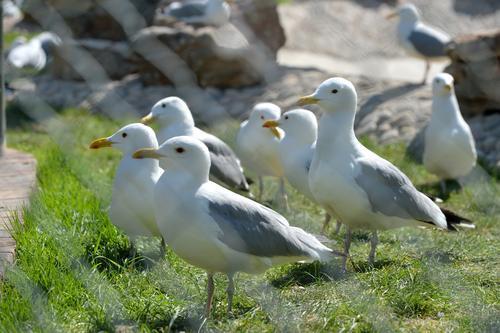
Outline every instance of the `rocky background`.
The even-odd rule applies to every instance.
[[[356,123],[358,134],[367,136],[380,143],[413,140],[411,150],[418,158],[422,135],[417,135],[428,121],[431,109],[431,86],[413,83],[421,80],[394,78],[389,74],[374,76],[368,65],[359,68],[360,64],[376,64],[378,71],[395,63],[400,71],[405,72],[405,66],[413,66],[415,62],[396,64],[397,59],[407,59],[395,38],[395,22],[384,20],[385,15],[395,8],[396,1],[359,0],[355,1],[295,1],[278,5],[266,0],[241,0],[232,5],[233,14],[230,24],[220,27],[194,27],[162,21],[156,10],[169,1],[131,1],[134,10],[112,5],[117,1],[107,1],[107,7],[97,0],[80,0],[77,6],[69,6],[67,1],[47,0],[27,0],[28,19],[45,29],[57,31],[65,41],[51,65],[42,75],[13,83],[14,88],[24,94],[35,93],[55,108],[78,106],[119,117],[145,114],[158,99],[175,94],[187,99],[198,119],[206,123],[228,116],[243,120],[254,103],[262,101],[274,102],[286,110],[294,107],[298,96],[312,92],[319,82],[339,73],[354,81],[360,97],[358,117]],[[473,131],[481,159],[490,167],[500,168],[500,31],[500,2],[492,0],[463,1],[459,0],[414,0],[415,4],[422,9],[424,20],[448,32],[457,41],[450,49],[451,63],[446,69],[456,77],[457,92],[462,110]],[[295,68],[281,65],[288,62],[290,51],[299,51],[306,55],[302,66]],[[318,65],[318,55],[324,55],[334,64],[330,69]],[[31,27],[22,23],[13,29]],[[336,69],[336,63],[351,65]]]

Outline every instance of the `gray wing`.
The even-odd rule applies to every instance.
[[[445,56],[445,48],[449,41],[449,37],[440,32],[429,27],[417,26],[411,33],[408,38],[411,43],[418,52],[425,56],[430,57],[436,57]]]
[[[223,243],[234,250],[244,253],[248,253],[257,256],[267,257],[284,256],[309,256],[308,250],[302,243],[300,234],[295,232],[295,228],[289,226],[285,218],[272,210],[249,199],[237,197],[230,191],[230,195],[214,196],[207,197],[209,214],[217,224],[222,231],[219,238]]]
[[[238,158],[231,148],[224,142],[218,138],[203,131],[203,135],[196,134],[197,138],[201,140],[208,148],[210,153],[211,163],[210,174],[230,187],[239,189],[240,190],[248,191],[249,187],[240,165]]]
[[[190,17],[199,16],[203,16],[206,11],[206,1],[189,1],[183,2],[180,6],[170,7],[168,8],[167,13],[169,15],[179,19]]]
[[[417,190],[406,175],[390,163],[384,160],[366,159],[359,161],[360,169],[359,173],[355,178],[356,183],[360,186],[367,195],[373,211],[382,213],[384,215],[416,220],[429,223],[434,223],[435,217],[433,213],[438,209],[431,201]]]

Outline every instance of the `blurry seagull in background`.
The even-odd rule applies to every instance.
[[[95,140],[90,145],[91,150],[106,147],[112,147],[121,151],[123,155],[115,175],[109,216],[112,223],[126,233],[133,242],[139,236],[149,236],[162,237],[157,225],[155,218],[153,200],[154,186],[163,172],[157,160],[138,160],[131,157],[136,150],[143,148],[157,148],[158,144],[153,130],[146,125],[135,123],[123,127],[111,136]],[[162,238],[161,249],[162,257],[165,251],[165,244]]]
[[[454,80],[452,76],[446,73],[440,73],[435,76],[432,86],[433,97],[432,102],[432,115],[429,124],[426,129],[424,145],[423,162],[427,170],[440,178],[441,182],[442,192],[446,191],[446,179],[458,179],[467,175],[476,164],[477,155],[474,140],[469,126],[462,117],[454,91]]]
[[[234,290],[233,276],[238,272],[258,274],[276,265],[295,262],[330,261],[337,253],[324,245],[312,235],[299,228],[291,226],[285,218],[276,212],[254,201],[230,191],[209,180],[210,154],[206,146],[200,141],[192,137],[181,136],[170,139],[161,145],[159,149],[142,149],[134,153],[134,158],[152,158],[160,161],[160,167],[165,169],[155,188],[155,212],[160,230],[168,244],[177,255],[192,265],[202,268],[208,273],[207,290],[206,317],[210,314],[214,288],[213,274],[218,272],[226,274],[228,278],[227,297],[227,311],[231,313]]]
[[[311,191],[316,199],[331,215],[336,217],[346,225],[346,234],[344,248],[345,255],[343,266],[344,272],[351,241],[351,228],[372,230],[371,247],[368,259],[370,265],[374,264],[376,248],[378,241],[377,230],[382,230],[410,226],[433,226],[441,229],[456,230],[456,226],[475,228],[469,220],[460,217],[453,213],[439,208],[432,200],[416,189],[408,177],[392,164],[363,146],[355,136],[354,123],[357,101],[357,93],[352,83],[345,79],[336,77],[324,81],[312,95],[299,99],[299,105],[318,104],[325,110],[319,122],[318,138],[309,175],[309,183]]]
[[[274,129],[278,128],[284,131],[285,135],[279,144],[279,155],[284,172],[286,178],[291,185],[310,200],[316,204],[316,200],[310,190],[308,176],[316,144],[318,126],[316,117],[311,111],[303,109],[296,109],[284,113],[278,121],[270,120],[265,122],[263,126],[267,128]],[[326,213],[324,222],[322,228],[322,233],[325,233],[330,221],[330,215]],[[339,232],[341,224],[338,221],[335,233]]]
[[[146,124],[153,122],[157,122],[160,127],[157,133],[157,139],[160,144],[173,137],[178,136],[192,136],[203,142],[208,148],[210,152],[211,164],[210,175],[231,188],[240,191],[249,192],[249,186],[244,175],[240,162],[233,150],[224,142],[219,138],[196,127],[191,111],[185,102],[179,97],[172,96],[162,99],[155,104],[148,115],[142,118],[141,122]]]
[[[280,117],[281,113],[280,107],[272,103],[258,103],[253,108],[248,119],[242,122],[238,131],[236,141],[236,148],[239,156],[245,169],[250,170],[258,176],[259,186],[259,193],[257,199],[261,202],[264,189],[263,176],[270,176],[279,178],[279,189],[280,201],[287,208],[287,196],[285,190],[283,170],[278,153],[278,148],[280,141],[283,136],[283,132],[276,128],[263,128],[263,124],[267,121],[273,120],[277,121]]]
[[[49,62],[50,58],[54,53],[56,48],[61,44],[61,39],[53,33],[49,32],[44,32],[27,41],[24,37],[15,40],[7,55],[6,62],[7,71],[9,76],[14,75],[13,71],[29,68],[35,69],[37,71],[43,70]]]
[[[182,21],[189,24],[221,26],[227,23],[229,20],[231,12],[230,6],[225,0],[187,0],[185,1],[175,1],[163,9],[162,14],[167,17],[170,17],[178,21]]]
[[[421,23],[419,10],[412,4],[405,4],[398,7],[397,11],[392,13],[387,16],[388,19],[399,16],[399,23],[397,27],[397,33],[399,41],[409,54],[425,59],[426,67],[424,77],[422,84],[426,82],[430,67],[430,61],[433,59],[446,57],[445,48],[451,39],[447,34],[422,22]]]

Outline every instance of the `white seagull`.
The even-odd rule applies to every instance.
[[[191,24],[221,26],[225,24],[229,21],[231,13],[230,5],[225,0],[187,0],[183,1],[175,1],[163,9],[162,14],[168,17],[171,17],[176,20]]]
[[[284,173],[286,178],[291,185],[310,200],[317,203],[310,189],[308,176],[316,144],[318,127],[316,116],[311,111],[303,109],[296,109],[287,112],[282,115],[279,121],[270,120],[265,122],[263,127],[272,129],[281,128],[285,133],[284,138],[280,141],[279,148],[279,156],[284,169]],[[327,212],[321,233],[325,233],[330,220],[330,216]],[[341,225],[338,221],[335,233],[339,231]]]
[[[141,149],[134,154],[134,158],[151,158],[158,159],[164,171],[155,188],[155,212],[159,227],[167,242],[176,254],[189,263],[206,270],[208,278],[206,315],[209,316],[214,288],[213,274],[218,272],[226,274],[229,281],[227,290],[228,302],[228,313],[232,308],[232,300],[234,292],[233,276],[237,272],[256,274],[261,273],[273,266],[293,262],[328,261],[337,253],[325,246],[312,235],[299,228],[291,226],[285,218],[276,212],[256,202],[209,181],[210,154],[206,146],[200,141],[192,137],[181,136],[170,139],[161,145],[159,149]]]
[[[157,148],[158,144],[153,130],[147,126],[138,123],[134,123],[123,127],[111,136],[95,140],[90,145],[91,150],[106,147],[112,147],[121,151],[123,155],[115,175],[113,186],[111,205],[109,211],[109,216],[112,223],[126,233],[133,243],[138,236],[149,236],[162,237],[156,223],[154,212],[153,200],[154,186],[163,172],[157,160],[138,160],[131,157],[136,150],[143,148]],[[165,244],[162,238],[161,249],[164,253]]]
[[[211,164],[210,175],[229,187],[239,191],[249,192],[249,187],[245,177],[239,160],[231,148],[219,138],[196,127],[192,114],[188,106],[181,98],[173,96],[162,99],[155,104],[148,115],[142,118],[141,122],[146,124],[155,121],[159,124],[160,128],[157,133],[157,139],[160,144],[169,139],[176,136],[192,136],[202,141],[208,148],[210,152]]]
[[[345,269],[351,238],[351,228],[370,229],[373,233],[371,240],[371,249],[368,260],[373,266],[378,241],[377,230],[409,226],[433,226],[443,229],[454,230],[457,225],[474,228],[472,223],[450,212],[441,209],[428,197],[416,189],[408,177],[392,164],[374,153],[362,145],[355,136],[354,123],[357,101],[357,94],[352,82],[342,78],[330,78],[322,83],[312,95],[299,99],[299,105],[319,104],[325,111],[319,122],[319,129],[317,145],[309,174],[309,184],[316,201],[324,207],[329,213],[342,221],[346,226],[343,269]]]
[[[454,93],[454,80],[452,76],[446,73],[438,73],[433,81],[433,86],[432,115],[428,126],[425,133],[423,160],[424,165],[428,171],[436,175],[440,178],[443,192],[445,191],[445,179],[458,179],[468,174],[476,164],[477,155],[474,140],[469,126],[462,117],[456,97]]]
[[[236,138],[236,148],[239,156],[244,167],[252,171],[258,176],[259,186],[259,191],[258,200],[261,201],[263,193],[263,176],[270,176],[279,178],[280,184],[280,193],[283,203],[287,206],[287,201],[283,176],[283,168],[281,164],[278,152],[278,147],[283,133],[280,129],[272,128],[267,129],[262,127],[266,121],[279,119],[281,114],[280,107],[272,103],[258,103],[253,108],[248,119],[242,122]]]
[[[22,38],[17,38],[7,55],[6,64],[9,70],[29,68],[32,68],[39,71],[45,68],[50,58],[53,54],[56,48],[62,43],[60,38],[52,32],[44,32],[27,41]]]
[[[426,82],[430,66],[430,60],[446,57],[445,48],[451,40],[450,36],[443,32],[420,21],[420,13],[416,6],[412,4],[405,4],[398,7],[398,10],[388,15],[387,19],[394,17],[399,16],[400,20],[397,29],[397,33],[399,41],[409,54],[424,59],[426,63],[424,78],[422,83]]]

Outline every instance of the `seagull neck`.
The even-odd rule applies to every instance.
[[[446,96],[434,96],[432,104],[432,114],[431,118],[439,121],[444,124],[449,124],[454,123],[460,119],[462,119],[462,116],[460,112],[458,102],[454,94]]]
[[[351,111],[337,111],[333,112],[325,112],[320,120],[317,147],[318,152],[329,152],[332,150],[343,150],[347,147],[356,147],[360,144],[355,135],[354,130],[354,124],[355,112]]]
[[[189,170],[176,168],[170,168],[164,169],[164,176],[172,190],[175,192],[195,192],[205,183],[209,181],[208,176],[208,172],[203,174],[199,173],[195,173]]]

